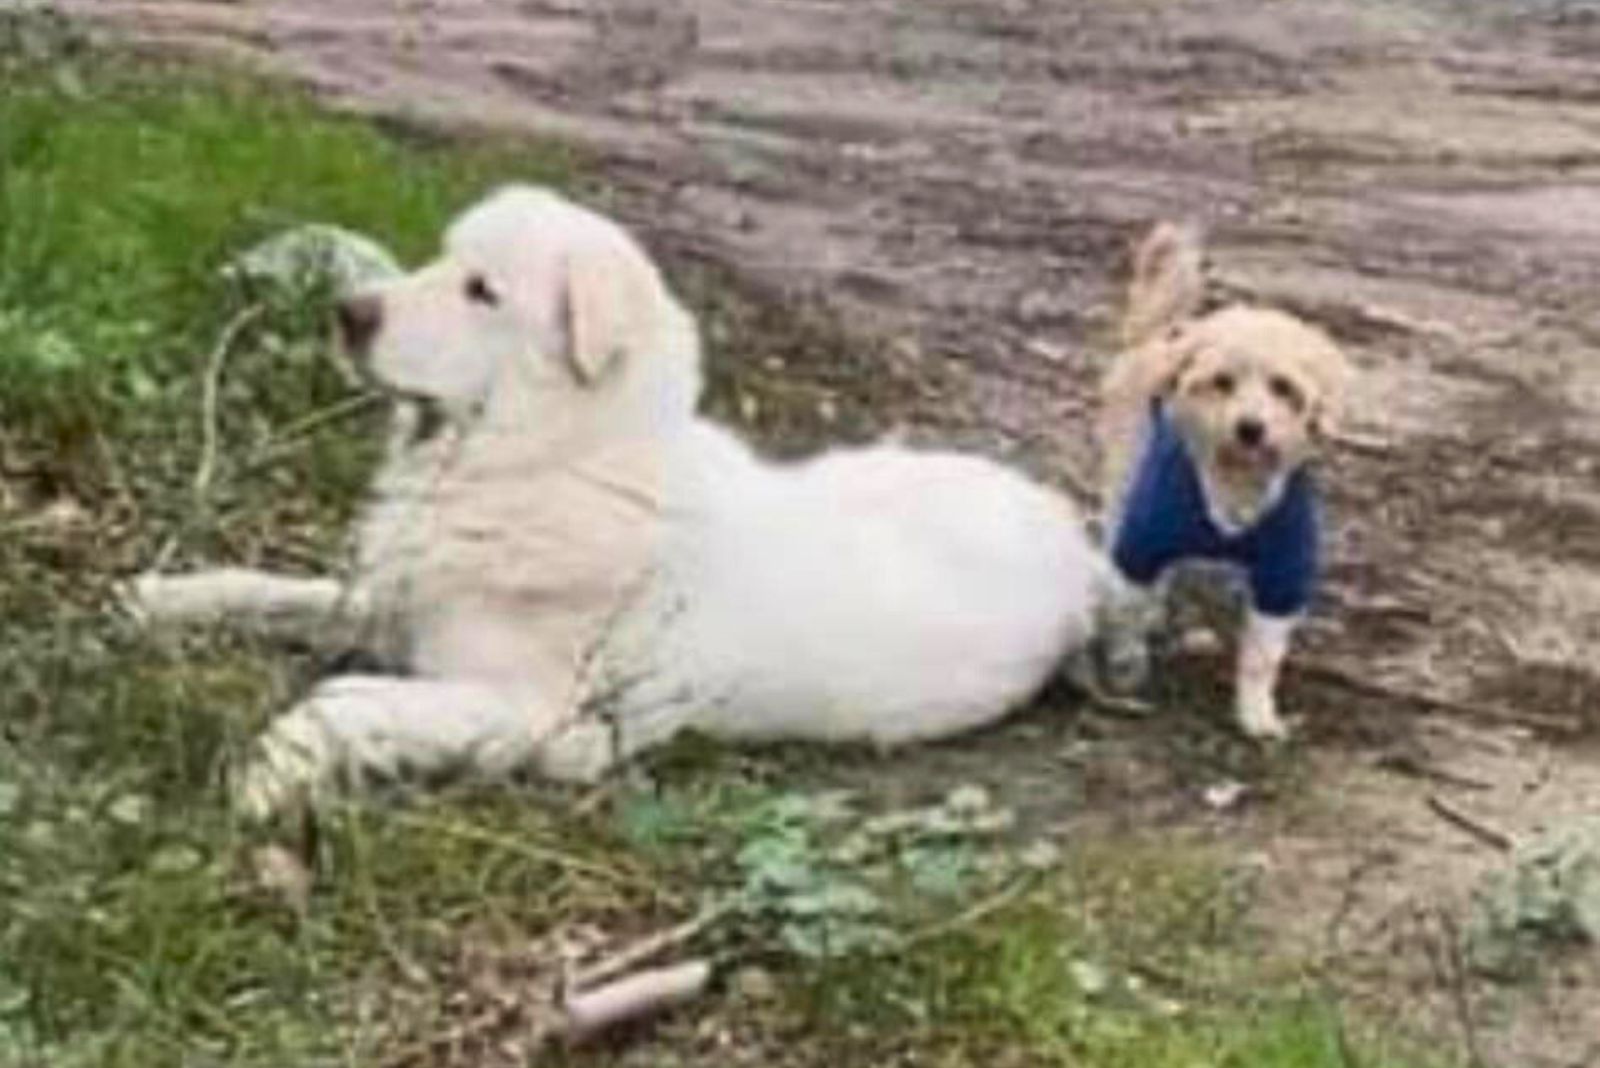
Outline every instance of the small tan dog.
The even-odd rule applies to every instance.
[[[1230,565],[1246,579],[1251,600],[1238,663],[1236,711],[1241,730],[1253,737],[1278,740],[1288,734],[1276,708],[1275,687],[1293,628],[1311,600],[1317,572],[1318,536],[1317,501],[1307,464],[1337,417],[1346,389],[1350,366],[1341,351],[1320,331],[1282,311],[1234,304],[1201,316],[1202,260],[1198,237],[1190,230],[1164,222],[1137,249],[1122,339],[1125,350],[1112,365],[1103,384],[1101,434],[1105,458],[1107,547],[1126,586],[1113,604],[1107,638],[1107,664],[1112,685],[1124,691],[1142,686],[1148,671],[1147,637],[1160,618],[1158,583],[1177,565],[1199,560]]]

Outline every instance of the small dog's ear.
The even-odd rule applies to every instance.
[[[1158,343],[1165,349],[1165,357],[1160,364],[1160,377],[1152,390],[1154,394],[1165,397],[1176,391],[1180,381],[1194,362],[1201,348],[1201,341],[1191,332],[1180,325],[1169,327]]]
[[[1125,347],[1134,347],[1193,317],[1201,305],[1204,287],[1204,262],[1200,232],[1192,225],[1162,221],[1148,234],[1135,251],[1122,339]]]
[[[1311,400],[1307,429],[1317,438],[1326,438],[1336,435],[1342,423],[1353,373],[1349,360],[1337,346],[1329,343],[1327,351],[1317,363],[1313,376],[1317,388]]]
[[[664,300],[661,283],[654,268],[637,249],[602,244],[578,249],[565,260],[562,305],[567,344],[565,357],[576,381],[587,388],[596,385],[647,338]]]
[[[1336,435],[1343,418],[1343,397],[1337,393],[1322,392],[1311,401],[1307,423],[1310,432],[1316,439],[1323,439]]]

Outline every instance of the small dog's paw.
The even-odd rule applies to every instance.
[[[1237,718],[1240,729],[1247,736],[1260,742],[1273,743],[1287,741],[1291,733],[1290,726],[1279,715],[1274,697],[1269,693],[1259,694],[1241,694],[1238,699]]]
[[[234,811],[246,822],[258,824],[268,822],[281,813],[304,807],[313,807],[331,783],[334,771],[332,747],[326,733],[311,711],[302,707],[291,711],[274,722],[254,744],[252,754],[232,780],[230,790]]]

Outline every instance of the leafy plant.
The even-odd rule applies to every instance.
[[[735,900],[748,920],[772,927],[782,948],[803,958],[820,959],[885,947],[892,939],[884,900],[868,884],[867,873],[842,862],[826,843],[827,831],[849,820],[846,798],[832,793],[811,797],[790,794],[780,796],[756,808],[743,829],[744,839],[735,856],[740,881]]]
[[[936,803],[916,808],[875,813],[864,811],[859,798],[839,791],[808,793],[744,785],[699,795],[689,791],[635,794],[622,805],[619,817],[624,833],[640,844],[697,849],[703,869],[729,868],[733,877],[716,890],[721,907],[738,918],[745,949],[767,947],[812,962],[886,950],[900,944],[918,924],[930,922],[970,894],[1030,868],[1036,870],[1054,863],[1050,849],[1018,852],[997,836],[1011,827],[1011,815],[978,786],[960,787]]]

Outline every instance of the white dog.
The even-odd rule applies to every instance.
[[[687,726],[734,738],[859,739],[888,744],[945,736],[995,720],[1034,694],[1062,658],[1087,643],[1106,568],[1068,501],[987,460],[884,446],[832,453],[795,466],[768,463],[695,413],[700,384],[697,329],[636,243],[619,226],[548,191],[513,187],[472,208],[449,232],[443,257],[416,273],[344,303],[339,315],[348,346],[391,393],[432,413],[433,434],[400,433],[359,528],[355,577],[350,585],[237,571],[146,577],[133,584],[132,606],[151,622],[228,622],[326,635],[329,620],[341,621],[410,674],[335,676],[269,727],[235,785],[244,811],[258,817],[343,781],[451,769],[493,774],[529,765],[553,777],[586,779]]]

